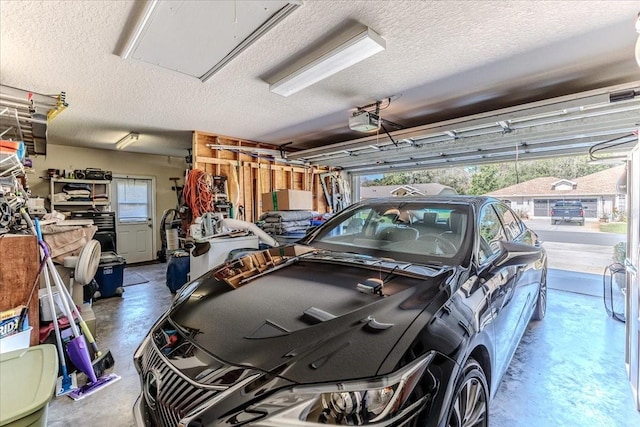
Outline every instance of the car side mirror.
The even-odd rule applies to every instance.
[[[500,254],[497,259],[492,264],[497,267],[505,267],[528,264],[536,261],[540,259],[542,249],[539,247],[505,241],[500,241]]]

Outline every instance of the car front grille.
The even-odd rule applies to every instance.
[[[143,393],[149,413],[155,426],[162,427],[175,427],[182,418],[201,405],[229,387],[198,384],[182,374],[170,364],[152,342],[148,341],[142,354],[141,369]]]

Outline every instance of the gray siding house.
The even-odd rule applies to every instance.
[[[626,208],[624,193],[620,194],[617,189],[619,181],[624,174],[625,166],[621,165],[606,170],[571,180],[548,177],[543,177],[520,183],[488,193],[488,195],[510,202],[513,209],[530,217],[543,217],[550,216],[550,209],[557,200],[574,200],[581,201],[585,207],[585,214],[587,218],[610,218],[614,212],[624,212]]]

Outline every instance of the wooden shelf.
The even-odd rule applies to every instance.
[[[61,192],[64,186],[68,184],[82,184],[90,187],[92,196],[105,194],[110,198],[110,188],[112,181],[108,180],[91,180],[81,179],[59,178],[52,178],[50,181],[50,194],[49,201],[51,210],[56,210],[61,207],[70,208],[70,210],[81,210],[96,207],[103,207],[102,211],[108,211],[111,204],[111,200],[81,201],[54,201],[54,194]]]
[[[53,203],[57,206],[84,206],[89,205],[102,206],[106,206],[110,204],[110,202],[108,201],[66,201],[64,202],[55,202]]]
[[[55,178],[52,180],[58,183],[69,183],[90,184],[95,184],[106,185],[111,183],[113,181],[107,180],[89,180],[79,179],[59,178]]]

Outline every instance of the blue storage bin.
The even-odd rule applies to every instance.
[[[168,262],[166,277],[166,285],[173,294],[184,285],[187,281],[188,274],[190,270],[190,260],[189,256],[178,256],[172,255]]]
[[[100,263],[95,278],[98,285],[98,291],[94,293],[94,298],[107,298],[115,296],[121,296],[124,291],[123,285],[124,273],[126,262],[123,258],[112,252],[110,253],[103,253],[101,256]]]

